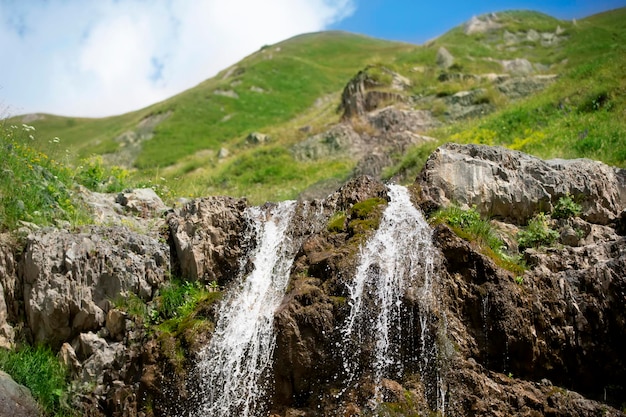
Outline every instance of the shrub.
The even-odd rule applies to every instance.
[[[558,232],[552,229],[549,224],[550,217],[544,213],[539,213],[530,220],[526,229],[520,231],[517,235],[518,243],[520,250],[533,247],[537,248],[541,246],[551,246],[559,237]]]
[[[558,219],[566,219],[572,217],[578,216],[582,210],[582,206],[574,201],[571,195],[567,194],[559,199],[552,213],[552,217]]]

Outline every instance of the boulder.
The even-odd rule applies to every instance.
[[[159,285],[163,283],[170,269],[169,247],[164,243],[145,235],[141,235],[124,228],[106,228],[92,227],[75,234],[64,230],[47,230],[28,235],[25,251],[20,263],[24,284],[24,306],[28,324],[36,343],[46,343],[56,347],[85,331],[96,331],[105,325],[105,317],[113,302],[127,296],[130,292],[147,301],[151,299]]]
[[[252,132],[246,137],[246,141],[248,144],[255,145],[268,143],[270,141],[270,137],[266,134],[261,133],[257,132]]]
[[[246,226],[244,211],[247,206],[246,200],[227,197],[213,197],[192,200],[170,214],[168,220],[171,236],[179,265],[180,274],[185,278],[207,282],[218,281],[221,286],[238,274],[240,258],[243,253],[242,246],[245,238],[243,234]]]
[[[43,415],[37,403],[34,399],[29,389],[15,382],[9,375],[0,370],[0,416],[23,417],[39,417]]]
[[[158,217],[168,210],[168,209],[160,198],[152,188],[143,188],[139,189],[135,189],[122,192],[117,195],[116,202],[133,214],[143,217]]]
[[[438,49],[436,60],[437,66],[442,67],[440,68],[446,69],[450,68],[454,63],[454,58],[452,54],[444,47],[443,46]]]
[[[537,212],[550,212],[559,199],[569,194],[582,206],[581,218],[593,223],[607,224],[615,220],[626,206],[626,171],[587,159],[565,160],[542,160],[529,155],[499,147],[472,145],[446,144],[436,150],[429,158],[418,180],[425,195],[438,205],[443,206],[455,203],[467,208],[473,206],[484,215],[507,219],[517,224],[524,224]]]

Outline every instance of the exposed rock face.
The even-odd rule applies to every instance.
[[[236,274],[239,269],[239,260],[243,253],[241,248],[245,223],[243,211],[247,205],[245,200],[226,197],[215,197],[193,200],[187,203],[181,208],[176,210],[168,217],[168,221],[180,271],[183,277],[193,280],[201,280],[206,282],[217,281],[222,285]]]
[[[45,342],[57,347],[81,333],[104,327],[106,315],[113,301],[132,293],[145,300],[151,299],[155,291],[164,281],[170,265],[169,247],[153,238],[132,232],[125,228],[113,228],[109,229],[93,228],[91,230],[76,234],[61,230],[44,231],[30,235],[20,265],[24,282],[24,304],[29,327],[36,342]]]
[[[371,76],[367,68],[358,73],[346,86],[342,94],[340,109],[343,113],[343,119],[346,120],[361,116],[380,107],[382,103],[395,102],[402,102],[405,100],[403,95],[398,93],[383,90],[385,85]],[[384,68],[383,71],[389,72],[394,80],[399,79],[398,75]],[[404,83],[396,81],[396,85],[402,86]]]
[[[21,417],[36,417],[43,416],[36,402],[32,396],[30,391],[25,387],[16,383],[9,375],[0,370],[0,415],[4,416]]]
[[[13,251],[12,239],[7,236],[0,235],[0,348],[11,348],[13,345],[15,334],[13,327],[18,321],[19,317],[19,309],[22,296],[21,286],[19,285]]]
[[[502,148],[474,145],[447,144],[437,149],[430,157],[419,179],[425,194],[438,205],[458,204],[466,207],[474,205],[481,213],[510,220],[517,224],[522,224],[539,211],[550,212],[558,199],[568,194],[581,204],[583,209],[581,217],[593,223],[607,224],[615,220],[626,205],[626,171],[585,159],[544,161],[528,155]]]
[[[483,33],[498,29],[503,26],[498,22],[498,18],[496,14],[492,12],[492,14],[480,16],[473,16],[469,21],[464,24],[464,34],[469,35],[479,33]]]
[[[537,210],[549,210],[559,197],[569,193],[583,205],[581,217],[555,221],[561,232],[559,247],[523,252],[529,269],[517,278],[443,224],[433,230],[433,241],[438,251],[433,309],[424,316],[413,293],[401,298],[408,335],[397,349],[414,358],[429,344],[417,341],[428,331],[437,350],[437,376],[407,362],[400,377],[383,377],[378,388],[367,373],[342,392],[341,326],[350,312],[347,297],[361,247],[375,229],[388,199],[387,186],[369,177],[357,177],[322,201],[298,202],[293,227],[286,233],[298,247],[287,292],[273,318],[276,335],[270,405],[273,416],[396,415],[424,415],[445,409],[446,416],[539,415],[564,416],[625,416],[618,409],[626,400],[626,311],[624,307],[626,288],[626,222],[624,172],[592,161],[542,161],[517,152],[481,146],[445,145],[432,154],[419,179],[413,197],[428,208],[456,201],[520,225]],[[86,415],[122,417],[188,415],[190,384],[187,369],[212,335],[218,304],[201,304],[192,316],[199,322],[180,332],[145,332],[144,323],[111,306],[111,300],[130,292],[147,301],[154,298],[172,264],[189,279],[227,283],[246,261],[247,235],[245,200],[215,197],[194,200],[168,214],[169,243],[122,228],[90,227],[81,231],[41,230],[30,235],[17,262],[12,244],[0,242],[0,282],[3,287],[6,322],[12,326],[26,315],[33,340],[60,347],[59,356],[83,390],[77,398]],[[375,392],[384,403],[375,412],[369,408]],[[433,376],[442,395],[433,401]],[[500,227],[515,231],[517,226],[500,223]],[[4,390],[0,385],[0,415]],[[363,345],[364,354],[374,348]]]

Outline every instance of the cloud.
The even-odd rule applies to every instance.
[[[0,1],[0,45],[6,64],[0,65],[0,101],[14,113],[43,112],[76,116],[105,116],[134,110],[167,98],[210,77],[266,44],[271,44],[301,33],[321,30],[351,14],[354,10],[354,0],[196,0],[192,1],[156,0],[90,0],[71,2],[59,0],[15,1]]]

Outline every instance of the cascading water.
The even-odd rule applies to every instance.
[[[232,290],[222,304],[215,331],[209,344],[200,354],[201,360],[196,368],[197,376],[202,382],[200,397],[202,402],[198,410],[189,416],[205,417],[240,416],[245,417],[262,415],[266,406],[265,401],[271,363],[276,338],[273,326],[274,313],[284,295],[294,257],[292,245],[286,234],[295,210],[296,202],[290,201],[275,206],[268,214],[257,207],[250,208],[248,212],[250,219],[256,230],[257,242],[255,251],[252,255],[253,269],[249,276],[243,277],[239,288]]]
[[[396,185],[389,185],[390,202],[384,212],[378,230],[362,249],[355,278],[348,288],[350,313],[342,330],[342,341],[339,347],[342,351],[347,389],[359,383],[358,378],[369,370],[376,389],[371,405],[374,407],[381,402],[380,384],[383,378],[398,378],[402,375],[404,366],[413,361],[423,380],[430,379],[430,383],[424,382],[428,397],[434,398],[433,406],[443,413],[443,393],[437,370],[437,336],[429,327],[430,313],[436,302],[433,297],[434,265],[437,253],[432,243],[432,231],[419,210],[412,205],[407,188]],[[417,307],[420,331],[419,341],[413,335],[413,310],[403,304],[406,299],[413,300]],[[402,337],[408,337],[414,341],[414,349],[421,352],[417,357],[402,351]]]

